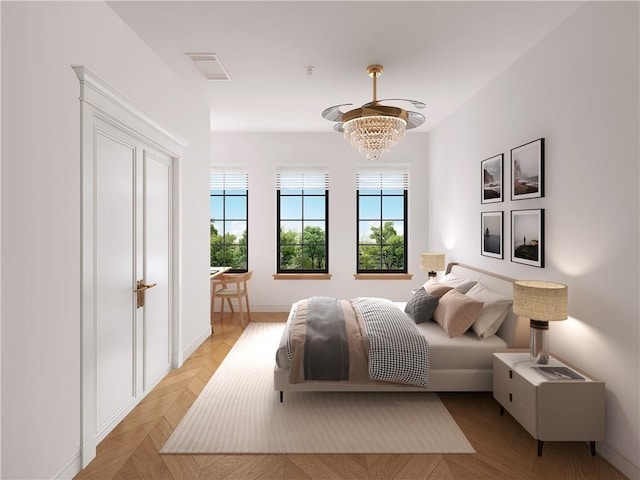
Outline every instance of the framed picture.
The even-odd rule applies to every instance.
[[[503,191],[502,187],[503,183],[503,163],[504,155],[500,154],[493,157],[486,159],[481,162],[481,173],[482,191],[481,204],[494,203],[503,201]]]
[[[517,200],[544,197],[544,138],[541,138],[515,148],[511,150],[511,200]]]
[[[544,209],[531,209],[527,210],[511,210],[511,261],[542,268],[544,267]]]
[[[481,228],[482,242],[481,255],[501,259],[503,258],[503,211],[494,211],[492,212],[481,212]]]

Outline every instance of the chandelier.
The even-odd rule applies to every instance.
[[[381,74],[383,69],[382,65],[370,65],[367,69],[367,73],[373,78],[373,101],[365,104],[361,107],[345,112],[340,111],[340,107],[353,104],[342,104],[325,109],[322,114],[323,118],[332,121],[338,122],[334,127],[335,131],[342,132],[347,140],[370,160],[378,160],[382,155],[390,150],[405,134],[406,130],[419,126],[425,121],[425,117],[419,113],[405,110],[398,107],[383,105],[379,102],[400,101],[410,102],[417,108],[424,108],[425,104],[419,101],[402,99],[393,99],[377,100],[377,79]]]
[[[356,118],[348,121],[343,124],[344,136],[349,142],[370,160],[377,160],[392,147],[405,135],[406,127],[406,121],[400,118],[388,116],[375,115]]]

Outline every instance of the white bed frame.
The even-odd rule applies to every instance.
[[[442,368],[429,370],[429,388],[423,388],[390,383],[366,384],[354,384],[345,382],[337,383],[324,382],[320,383],[307,383],[291,384],[288,380],[288,370],[280,368],[276,365],[274,371],[274,389],[280,392],[281,402],[285,391],[435,391],[492,391],[492,369],[450,369]],[[513,279],[505,277],[469,266],[455,263],[449,263],[446,273],[451,273],[459,277],[480,282],[488,288],[508,297],[512,297],[512,289]],[[496,334],[506,342],[508,348],[528,348],[529,337],[528,320],[517,316],[511,311]]]

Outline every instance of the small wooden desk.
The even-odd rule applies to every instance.
[[[225,266],[217,266],[215,267],[210,267],[210,278],[213,279],[231,269],[231,267]]]

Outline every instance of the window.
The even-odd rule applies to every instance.
[[[328,174],[324,172],[312,171],[297,172],[288,171],[277,173],[277,224],[279,234],[277,240],[277,273],[328,273]]]
[[[210,266],[230,266],[232,272],[245,272],[248,268],[248,177],[246,173],[213,171],[210,176]]]
[[[357,273],[407,273],[407,238],[408,170],[375,170],[363,169],[357,173],[357,256],[358,260]]]

